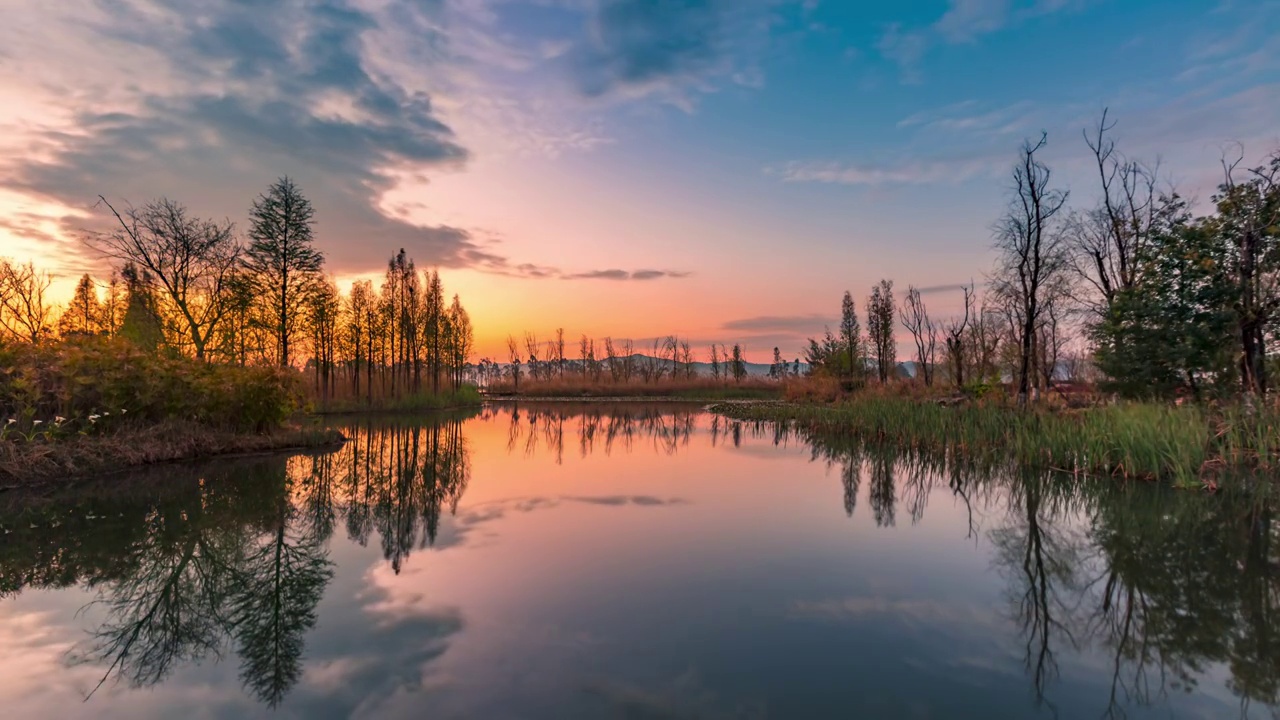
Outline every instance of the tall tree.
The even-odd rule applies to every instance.
[[[102,308],[98,296],[95,282],[89,274],[84,274],[77,283],[70,302],[59,320],[59,333],[64,337],[77,335],[90,336],[103,332]]]
[[[120,272],[126,288],[127,298],[119,332],[120,336],[144,350],[153,351],[157,350],[163,342],[163,333],[155,293],[148,272],[141,270],[131,263],[126,263]]]
[[[850,292],[845,291],[842,301],[842,309],[840,327],[840,341],[844,348],[845,364],[845,372],[841,374],[846,376],[850,381],[856,384],[862,380],[865,373],[864,355],[861,329],[853,298]]]
[[[1242,172],[1238,170],[1241,159],[1231,163],[1224,162],[1224,179],[1214,199],[1218,210],[1217,230],[1231,255],[1230,271],[1235,287],[1234,302],[1238,328],[1240,382],[1245,395],[1264,395],[1268,389],[1266,366],[1266,334],[1280,314],[1280,150],[1261,166]]]
[[[249,235],[251,242],[245,253],[245,263],[264,302],[266,317],[275,342],[277,360],[281,367],[290,366],[292,341],[300,329],[304,300],[319,278],[324,261],[323,254],[313,246],[314,209],[291,178],[282,177],[254,201],[250,216]]]
[[[946,326],[946,334],[945,343],[947,352],[948,364],[951,370],[952,380],[957,387],[963,387],[965,382],[966,340],[966,331],[970,324],[974,303],[973,284],[962,288],[963,292],[963,314],[960,318],[949,321]]]
[[[996,227],[996,247],[1000,254],[992,289],[1006,301],[1012,328],[1019,346],[1017,377],[1019,401],[1025,405],[1032,393],[1036,334],[1046,305],[1060,297],[1065,286],[1062,281],[1067,262],[1066,247],[1056,217],[1065,205],[1068,193],[1051,187],[1051,171],[1036,155],[1047,145],[1047,135],[1042,134],[1037,142],[1025,141],[1013,174],[1013,194],[1006,212]]]
[[[895,309],[893,297],[893,282],[886,279],[874,287],[868,301],[868,333],[872,351],[875,357],[878,376],[881,383],[887,383],[896,368]]]
[[[912,336],[916,349],[917,377],[922,379],[927,387],[932,385],[934,367],[936,367],[937,327],[928,314],[927,309],[920,292],[915,286],[909,286],[908,292],[899,313],[903,325]]]

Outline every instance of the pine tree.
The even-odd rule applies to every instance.
[[[291,343],[300,329],[304,301],[319,279],[324,260],[323,254],[313,246],[314,209],[290,178],[282,177],[254,202],[250,215],[250,245],[246,251],[245,263],[263,304],[268,326],[275,340],[278,362],[283,367],[289,366],[291,357]]]

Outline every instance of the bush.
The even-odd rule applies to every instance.
[[[14,418],[20,427],[52,422],[60,417],[74,423],[158,423],[171,420],[191,421],[212,427],[242,431],[262,431],[278,426],[300,405],[302,395],[296,374],[274,368],[246,368],[213,364],[175,355],[145,351],[125,341],[100,338],[81,338],[48,345],[16,345],[0,347],[0,423]]]

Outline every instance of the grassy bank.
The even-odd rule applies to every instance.
[[[170,353],[147,352],[125,341],[93,337],[40,345],[7,345],[0,348],[0,485],[9,485],[89,474],[98,474],[142,465],[216,455],[250,453],[331,444],[342,439],[337,434],[291,427],[287,421],[303,407],[304,398],[296,373],[282,369],[216,365]]]
[[[580,377],[567,377],[542,380],[522,379],[518,387],[509,381],[492,384],[487,391],[492,396],[531,398],[669,398],[694,401],[711,401],[741,399],[772,400],[782,398],[783,389],[779,382],[762,378],[747,378],[740,382],[719,380],[707,377],[683,379],[666,379],[650,382],[635,380],[628,382],[597,381]]]
[[[0,487],[36,484],[50,481],[100,475],[155,464],[211,457],[336,446],[344,441],[342,434],[334,430],[298,427],[279,427],[267,432],[251,433],[215,429],[193,422],[172,421],[156,425],[125,428],[109,434],[71,437],[57,442],[0,443]]]
[[[1210,483],[1225,472],[1250,471],[1272,472],[1280,468],[1280,414],[1270,410],[1249,414],[1239,407],[1210,407],[1131,403],[1076,410],[1036,409],[1025,411],[1004,405],[982,403],[952,406],[888,395],[869,395],[832,405],[785,403],[716,406],[717,412],[736,419],[786,422],[799,429],[821,435],[852,435],[869,442],[891,443],[901,448],[987,462],[1012,462],[1020,466],[1131,478],[1164,479],[1186,487]]]

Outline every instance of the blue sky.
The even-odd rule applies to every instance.
[[[948,0],[902,3],[760,0],[289,0],[262,8],[231,0],[8,2],[0,35],[0,165],[0,254],[43,263],[65,278],[100,268],[77,239],[103,221],[95,195],[138,203],[166,193],[202,214],[242,221],[252,197],[279,174],[292,174],[318,205],[320,243],[340,279],[373,273],[403,245],[424,266],[436,265],[473,310],[483,352],[522,329],[643,338],[676,332],[704,342],[740,340],[761,354],[777,343],[790,355],[833,314],[845,288],[861,299],[881,276],[931,289],[981,279],[991,265],[990,226],[1000,211],[1008,171],[1022,138],[1049,132],[1048,160],[1077,208],[1095,200],[1082,133],[1109,106],[1122,152],[1162,163],[1169,182],[1204,202],[1212,193],[1219,157],[1239,144],[1251,162],[1280,146],[1280,3],[1270,0],[1209,2],[1116,0]],[[955,308],[955,292],[937,291],[928,298],[940,315]]]

